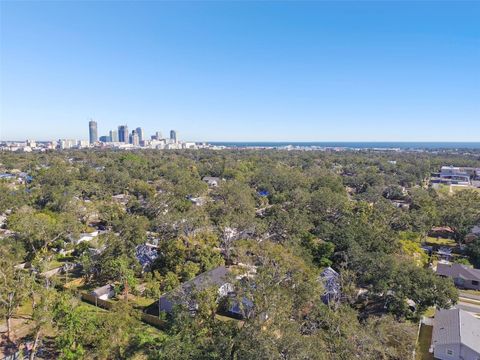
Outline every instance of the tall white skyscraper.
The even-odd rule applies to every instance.
[[[118,136],[118,132],[115,130],[110,130],[109,135],[110,137],[110,141],[114,142],[118,142],[119,140]]]

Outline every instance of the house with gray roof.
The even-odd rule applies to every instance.
[[[253,306],[251,302],[246,299],[242,299],[241,304],[236,300],[233,286],[230,282],[235,279],[241,279],[245,275],[235,276],[232,272],[232,267],[220,266],[209,271],[200,274],[194,278],[182,284],[175,289],[161,296],[160,299],[146,308],[145,312],[151,315],[158,316],[162,313],[172,314],[177,306],[183,306],[193,314],[197,311],[198,305],[194,297],[195,292],[201,291],[212,287],[217,289],[219,300],[229,298],[233,301],[229,301],[228,308],[224,310],[225,315],[238,318],[241,318],[245,309]]]
[[[480,290],[480,269],[475,269],[471,267],[465,265],[453,263],[453,264],[438,263],[436,271],[437,275],[445,277],[452,278],[456,286],[460,288],[471,289],[476,290]]]
[[[447,310],[441,309],[436,311],[433,326],[433,331],[430,352],[433,352],[435,359],[446,360],[480,360],[480,320],[468,312],[460,309],[453,309]]]
[[[108,284],[91,291],[91,295],[102,300],[107,300],[113,298],[115,295],[115,289],[113,285],[109,284]]]

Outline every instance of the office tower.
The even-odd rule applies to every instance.
[[[156,136],[156,140],[158,140],[162,139],[162,133],[158,131],[157,131],[155,135]]]
[[[72,139],[60,139],[58,142],[60,149],[69,149],[75,147],[77,143],[77,141]]]
[[[126,125],[122,125],[118,127],[118,136],[119,142],[128,143],[129,143],[129,137],[128,126]]]
[[[118,142],[119,140],[118,135],[118,131],[114,130],[110,130],[109,134],[110,138],[111,141],[114,142]]]
[[[171,142],[172,142],[176,143],[177,141],[177,135],[175,130],[171,130],[170,133],[170,138]]]
[[[99,139],[99,141],[104,143],[112,141],[110,139],[110,136],[101,136]]]
[[[143,131],[141,127],[137,127],[136,130],[136,132],[138,136],[140,142],[144,140],[144,135]]]
[[[30,147],[35,148],[36,146],[36,141],[34,140],[26,140],[26,145]]]
[[[138,133],[134,130],[133,129],[131,136],[131,144],[135,146],[139,146],[139,137]]]
[[[89,140],[90,144],[93,144],[98,141],[98,135],[97,122],[92,120],[90,121],[89,122]]]

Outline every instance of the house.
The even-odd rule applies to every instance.
[[[214,177],[206,176],[202,178],[203,181],[207,183],[209,187],[215,187],[219,186],[221,179],[218,177]]]
[[[436,252],[438,256],[441,260],[450,261],[452,256],[452,249],[447,247],[440,247]]]
[[[454,282],[457,287],[469,289],[480,290],[480,269],[474,269],[465,265],[453,263],[453,264],[438,263],[436,271],[437,275],[445,277],[452,278]]]
[[[340,289],[340,275],[334,270],[330,267],[326,267],[320,275],[319,280],[323,283],[324,287],[324,293],[321,298],[324,303],[327,304],[338,302],[340,299],[341,294]]]
[[[158,257],[158,255],[157,246],[150,244],[147,243],[143,245],[138,245],[136,248],[136,257],[140,264],[141,264],[143,272],[144,271],[148,271],[153,263]]]
[[[192,313],[199,307],[192,295],[197,291],[201,291],[213,287],[217,289],[219,300],[227,300],[227,308],[222,311],[225,315],[237,318],[242,318],[246,308],[252,308],[253,304],[247,299],[241,299],[242,306],[235,298],[234,288],[230,281],[235,278],[240,279],[248,275],[248,272],[236,277],[232,271],[235,267],[220,266],[209,271],[205,272],[182,284],[177,288],[168,293],[164,294],[159,300],[147,307],[145,311],[151,315],[158,316],[162,313],[172,314],[176,306],[183,305]]]
[[[464,310],[458,309],[453,309],[447,310],[441,309],[436,311],[435,317],[433,323],[433,331],[430,352],[433,352],[435,359],[446,360],[480,360],[480,320]]]
[[[428,236],[436,238],[452,238],[454,235],[454,231],[451,227],[445,226],[441,226],[443,227],[432,227],[432,229],[428,232]]]
[[[89,242],[99,235],[99,233],[98,231],[94,231],[90,233],[81,233],[79,238],[75,241],[74,240],[74,244],[78,244],[82,242]]]
[[[106,285],[98,288],[92,291],[90,294],[96,298],[103,300],[107,300],[114,297],[115,293],[114,286],[110,284]]]
[[[470,230],[469,234],[467,234],[464,240],[465,240],[465,243],[469,243],[475,241],[476,239],[480,239],[480,225],[476,225]]]

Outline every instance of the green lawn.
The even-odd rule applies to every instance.
[[[480,192],[480,188],[472,187],[456,186],[452,186],[452,191],[455,192],[467,190],[471,190],[475,191]]]
[[[427,309],[423,315],[426,317],[433,317],[435,314],[436,310],[437,309],[433,306]]]
[[[477,290],[463,289],[462,288],[461,292],[466,293],[473,295],[475,295],[480,296],[480,291]]]
[[[152,299],[140,296],[134,296],[133,301],[137,306],[143,308],[148,306],[155,302],[155,301],[159,299]]]
[[[434,360],[433,354],[429,353],[429,349],[431,342],[433,328],[434,327],[422,324],[420,330],[418,342],[416,352],[416,360]]]
[[[56,259],[52,259],[54,260],[49,261],[47,265],[46,266],[45,271],[53,270],[54,269],[60,267],[64,265],[64,262],[59,261]]]
[[[454,247],[457,245],[455,241],[456,240],[443,238],[427,237],[426,241],[424,242],[428,245],[433,246],[439,246]]]

